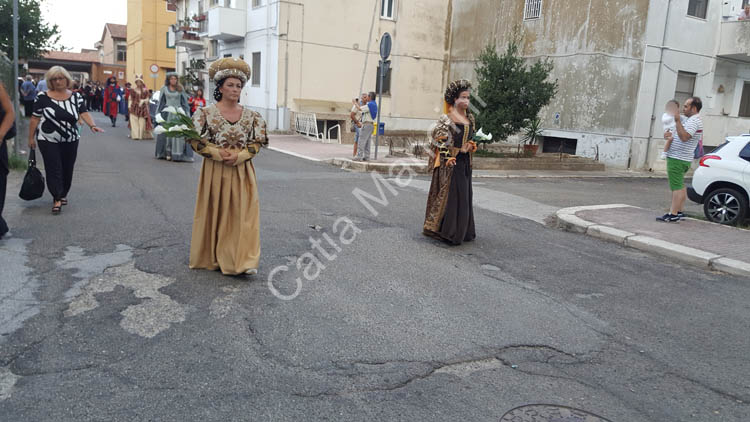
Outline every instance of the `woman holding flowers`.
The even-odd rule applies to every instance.
[[[188,98],[182,86],[179,82],[177,74],[171,71],[167,76],[164,87],[160,90],[159,102],[156,117],[157,123],[174,122],[179,120],[179,114],[188,115],[189,111]],[[184,137],[171,137],[163,133],[157,136],[155,155],[157,159],[165,159],[169,161],[180,161],[193,162],[193,153]]]
[[[268,141],[265,122],[259,114],[239,104],[240,94],[252,71],[244,61],[233,58],[223,58],[213,63],[209,69],[209,75],[216,83],[214,94],[216,104],[203,108],[198,108],[193,116],[194,128],[187,128],[186,134],[195,129],[199,135],[191,137],[190,144],[195,151],[204,157],[198,188],[191,243],[189,267],[221,271],[224,275],[256,274],[260,259],[259,203],[255,172],[252,159]]]
[[[476,238],[473,211],[472,172],[472,154],[477,148],[473,139],[476,128],[474,117],[469,111],[471,83],[465,80],[451,82],[444,94],[446,114],[441,116],[432,132],[432,154],[430,161],[433,175],[429,193],[423,231],[425,235],[441,239],[454,245],[459,245],[465,241],[471,241]]]

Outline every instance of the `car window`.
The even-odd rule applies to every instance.
[[[705,152],[706,154],[711,153],[716,153],[729,143],[729,141],[725,141],[724,143],[710,150],[707,148],[705,148]]]
[[[749,162],[750,162],[750,143],[748,143],[740,152],[740,157]]]

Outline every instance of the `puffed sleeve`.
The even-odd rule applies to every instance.
[[[431,135],[432,140],[431,142],[433,147],[436,148],[441,157],[445,159],[456,156],[458,152],[458,149],[453,147],[453,138],[452,134],[453,132],[451,128],[453,124],[449,117],[446,115],[442,115],[439,119]]]
[[[239,165],[246,161],[251,159],[258,154],[261,148],[268,145],[267,128],[265,120],[257,113],[253,111],[253,121],[251,131],[249,135],[249,142],[247,143],[247,147],[240,151],[235,165]]]
[[[201,140],[189,140],[191,146],[194,151],[204,157],[218,161],[223,162],[223,158],[219,152],[220,149],[209,140],[210,136],[210,132],[208,127],[206,114],[203,109],[197,109],[192,118],[194,125],[201,137]]]

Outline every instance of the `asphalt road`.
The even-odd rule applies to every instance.
[[[529,403],[549,403],[585,409],[614,421],[746,421],[750,419],[750,338],[750,285],[747,280],[695,269],[584,236],[558,231],[524,217],[522,207],[543,209],[608,201],[621,189],[633,198],[644,185],[656,195],[663,181],[479,181],[477,202],[493,192],[518,201],[493,200],[476,209],[477,241],[453,248],[420,235],[426,197],[417,179],[413,186],[382,188],[386,200],[366,206],[353,194],[357,188],[378,196],[373,178],[264,150],[255,160],[261,200],[262,269],[257,277],[225,277],[216,272],[188,270],[187,264],[195,190],[200,164],[170,163],[153,159],[153,142],[130,141],[122,127],[96,137],[87,133],[82,142],[70,203],[58,217],[50,214],[51,198],[21,204],[11,193],[6,214],[14,234],[0,242],[0,421],[178,421],[321,420],[496,421],[510,409]],[[298,296],[289,301],[277,297],[293,294],[300,277]],[[16,192],[19,176],[15,175],[8,192]],[[267,280],[273,273],[275,296]],[[310,241],[324,241],[316,250]]]

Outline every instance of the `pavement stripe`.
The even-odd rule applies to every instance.
[[[558,208],[527,199],[520,196],[485,188],[474,186],[473,191],[474,206],[483,209],[500,214],[509,215],[530,220],[544,225],[547,218],[556,212]],[[412,179],[408,186],[428,193],[430,186],[430,181]]]

